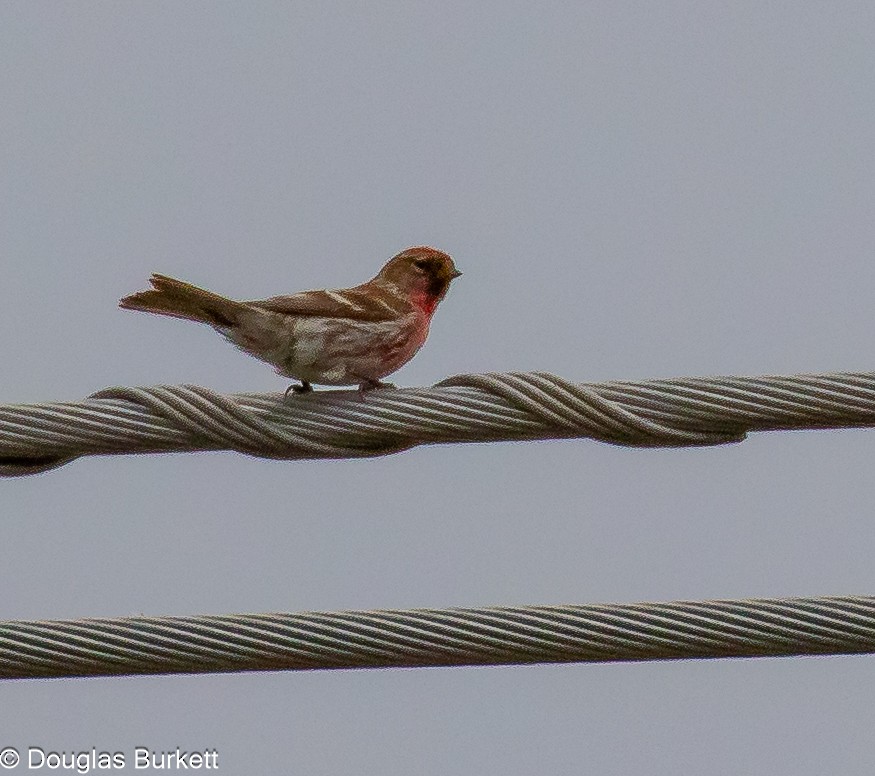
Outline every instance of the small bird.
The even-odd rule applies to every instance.
[[[381,381],[409,361],[425,342],[434,311],[447,292],[452,280],[461,275],[449,255],[431,247],[421,246],[406,249],[389,260],[372,280],[348,289],[307,291],[255,301],[236,301],[170,277],[154,273],[149,280],[153,288],[121,298],[119,307],[207,323],[240,349],[274,366],[278,374],[301,381],[285,392],[306,393],[312,390],[312,383],[337,386],[358,385],[360,393],[376,388],[393,387]]]

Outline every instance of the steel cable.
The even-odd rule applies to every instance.
[[[213,616],[0,622],[0,678],[58,677],[388,667],[408,667],[626,661],[771,656],[875,653],[875,597],[823,597],[573,606],[541,606]]]
[[[0,406],[0,477],[42,472],[84,455],[226,450],[279,459],[364,457],[399,452],[416,444],[585,437],[620,445],[669,447],[720,444],[742,440],[749,431],[875,426],[875,372],[745,378],[725,377],[578,384],[545,372],[459,375],[429,388],[372,391],[361,397],[356,391],[321,391],[285,399],[279,394],[220,394],[206,388],[188,385],[106,389],[80,402]]]

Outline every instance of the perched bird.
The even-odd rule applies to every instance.
[[[451,281],[460,275],[449,255],[428,246],[411,247],[389,260],[372,280],[349,289],[307,291],[255,301],[236,301],[164,275],[153,274],[150,281],[153,288],[120,299],[120,307],[206,323],[244,351],[274,366],[278,374],[301,381],[288,389],[300,394],[312,391],[311,383],[330,385],[358,385],[361,392],[390,385],[380,381],[409,361],[425,342],[434,311],[447,292]]]

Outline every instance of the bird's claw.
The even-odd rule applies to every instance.
[[[364,400],[365,393],[375,390],[386,389],[394,389],[396,388],[395,384],[381,381],[379,380],[364,380],[359,384],[358,392],[360,400]]]
[[[290,393],[294,393],[296,395],[302,395],[313,391],[312,385],[306,381],[301,381],[301,384],[292,384],[285,390],[284,399],[287,399]]]

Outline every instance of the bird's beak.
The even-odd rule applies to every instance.
[[[451,279],[455,279],[463,274],[461,271],[455,270],[454,271],[451,276]]]

